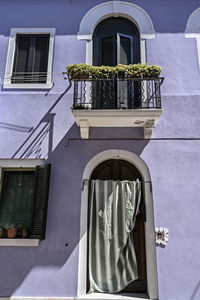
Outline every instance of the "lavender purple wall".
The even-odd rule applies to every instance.
[[[0,297],[17,296],[59,297],[76,296],[77,290],[79,230],[80,223],[81,183],[83,171],[88,161],[96,154],[107,149],[122,149],[133,152],[141,157],[149,168],[153,184],[153,194],[156,226],[163,226],[169,228],[169,241],[166,248],[157,247],[157,254],[159,293],[159,300],[195,300],[200,298],[199,279],[200,263],[198,257],[200,246],[198,229],[200,225],[199,213],[200,209],[199,199],[200,157],[199,153],[200,143],[199,122],[200,100],[200,75],[197,52],[196,39],[185,39],[184,33],[188,17],[199,5],[199,1],[191,0],[143,0],[129,1],[143,7],[152,18],[157,38],[147,41],[147,62],[162,66],[165,79],[162,89],[162,101],[164,112],[155,130],[151,141],[142,140],[142,130],[128,128],[91,128],[91,140],[81,140],[79,130],[75,124],[70,109],[72,102],[72,89],[67,92],[49,114],[45,114],[58,99],[68,85],[61,73],[67,64],[85,61],[85,42],[77,40],[76,36],[81,19],[90,8],[105,1],[61,0],[34,1],[28,0],[0,0],[0,76],[2,81],[4,74],[10,28],[15,27],[56,27],[56,35],[53,68],[54,86],[51,91],[12,91],[0,89],[0,158],[10,158],[17,152],[16,157],[28,152],[31,141],[48,121],[52,126],[42,143],[41,155],[52,163],[52,168],[46,238],[37,248],[13,247],[0,247]],[[23,142],[29,135],[30,128],[34,127],[46,116],[33,137],[20,149]],[[31,157],[36,157],[34,150]],[[114,136],[116,140],[108,140]]]

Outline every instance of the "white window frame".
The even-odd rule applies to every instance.
[[[44,159],[0,159],[0,183],[2,186],[2,173],[3,169],[12,168],[22,168],[31,168],[35,169],[37,167],[35,166],[41,165],[44,163]],[[3,246],[38,246],[39,244],[39,239],[31,239],[27,238],[27,239],[18,238],[16,239],[0,238],[0,247]]]
[[[5,71],[3,88],[6,89],[48,89],[52,88],[53,85],[52,80],[52,76],[53,54],[54,45],[55,33],[55,28],[12,28],[10,32],[10,35],[8,49],[6,65]],[[13,70],[14,59],[15,55],[16,37],[17,34],[50,34],[49,47],[48,61],[47,70],[47,78],[46,83],[19,83],[19,84],[11,82],[11,78]]]
[[[195,11],[194,10],[190,16],[189,16],[186,27],[185,33],[185,37],[188,38],[195,38],[196,40],[197,46],[197,50],[199,65],[199,69],[200,67],[200,7],[198,7]]]

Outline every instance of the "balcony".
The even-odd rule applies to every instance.
[[[89,139],[89,127],[144,127],[144,139],[150,139],[152,134],[153,129],[157,123],[162,113],[161,102],[161,93],[160,88],[164,78],[126,78],[114,77],[110,79],[80,79],[72,80],[74,89],[72,113],[78,126],[80,126],[81,138],[85,139]]]

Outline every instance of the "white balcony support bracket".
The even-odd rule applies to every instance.
[[[155,126],[155,120],[153,119],[149,119],[151,120],[147,120],[145,125],[144,128],[144,139],[151,139],[153,131],[153,129]]]
[[[151,139],[153,129],[157,123],[162,113],[162,109],[149,109],[143,108],[145,109],[114,109],[110,110],[108,109],[104,110],[80,109],[81,110],[75,109],[71,109],[74,116],[76,123],[80,128],[81,139],[89,139],[89,127],[144,127],[144,139]]]
[[[79,120],[80,132],[82,140],[83,139],[88,139],[89,137],[89,128],[87,120]]]

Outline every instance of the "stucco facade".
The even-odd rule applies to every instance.
[[[87,164],[95,155],[107,150],[123,150],[133,153],[142,159],[148,168],[151,177],[154,213],[154,223],[156,227],[166,227],[169,231],[169,240],[165,248],[156,246],[156,262],[159,300],[195,300],[200,298],[199,279],[200,262],[198,258],[200,246],[199,231],[200,157],[199,153],[200,145],[199,116],[200,106],[199,61],[196,38],[186,38],[185,33],[188,18],[199,6],[198,1],[177,0],[173,1],[135,0],[130,2],[144,9],[151,18],[155,31],[155,38],[146,40],[146,60],[148,64],[154,64],[162,67],[162,75],[165,79],[161,89],[163,112],[150,140],[144,140],[142,128],[91,128],[89,140],[80,139],[80,130],[75,123],[71,110],[73,91],[68,80],[64,80],[62,73],[68,64],[86,62],[86,41],[77,39],[81,20],[90,9],[106,1],[69,0],[25,1],[2,0],[0,4],[0,76],[1,80],[0,101],[0,159],[34,159],[43,158],[52,165],[48,208],[46,234],[45,240],[39,242],[39,247],[4,247],[0,245],[0,298],[17,297],[68,297],[75,298],[78,294],[78,281],[81,203],[83,173]],[[9,38],[11,28],[56,28],[53,56],[53,86],[51,90],[17,89],[4,89],[3,84]],[[32,143],[36,137],[37,143]]]

